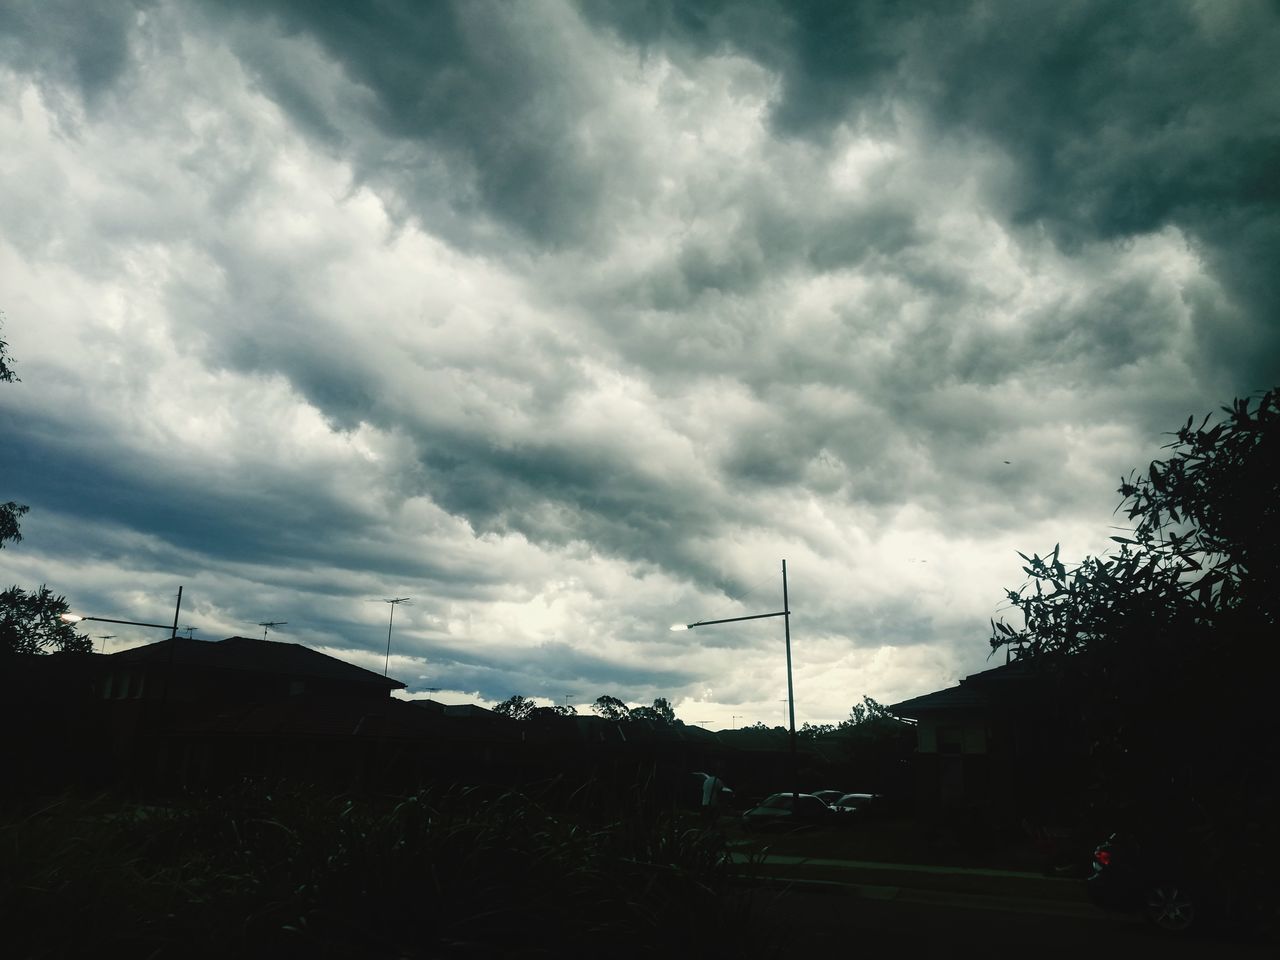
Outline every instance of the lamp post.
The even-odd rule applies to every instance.
[[[699,621],[687,624],[674,624],[670,629],[675,631],[719,624],[777,617],[783,617],[784,621],[789,723],[789,749],[793,798],[798,798],[797,738],[795,725],[790,626],[789,621],[791,613],[789,607],[786,560],[782,559],[782,568],[783,610],[775,612],[720,619]]]
[[[84,621],[102,622],[162,629],[167,629],[171,631],[171,637],[176,639],[182,599],[183,586],[180,586],[178,591],[174,617],[172,625],[166,624],[147,623],[111,618],[78,615],[69,613],[61,614],[59,618],[68,623],[76,623]]]
[[[173,673],[174,660],[183,589],[180,585],[178,590],[174,616],[172,624],[161,624],[130,621],[121,619],[78,615],[69,613],[60,615],[60,619],[68,623],[77,623],[85,621],[110,623],[169,630],[171,643],[169,653],[166,681],[164,685],[164,703],[168,702]]]
[[[73,624],[87,621],[111,623],[169,630],[173,629],[170,624],[160,624],[131,621],[119,619],[77,615],[68,613],[60,615],[60,619],[65,622]]]

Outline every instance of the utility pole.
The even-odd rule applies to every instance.
[[[782,559],[782,568],[783,609],[781,611],[727,618],[700,621],[684,624],[676,623],[671,626],[671,630],[682,630],[717,624],[729,623],[783,616],[785,625],[785,639],[787,682],[788,697],[784,702],[788,704],[787,717],[789,721],[790,759],[793,798],[798,801],[798,770],[794,706],[794,692],[792,674],[790,623],[791,612],[789,606],[786,559]]]
[[[390,612],[388,629],[386,655],[384,663],[384,676],[387,676],[389,669],[389,657],[391,642],[393,620],[396,606],[402,603],[411,603],[411,598],[407,597],[400,598],[384,598],[383,602],[390,604]]]

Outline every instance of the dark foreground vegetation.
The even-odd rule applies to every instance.
[[[623,804],[554,782],[527,792],[449,786],[396,798],[362,799],[320,794],[298,786],[245,782],[231,790],[148,805],[106,794],[55,799],[35,810],[9,814],[0,828],[0,907],[9,957],[56,957],[98,954],[139,956],[321,956],[402,957],[542,955],[592,947],[620,957],[643,954],[765,956],[773,952],[752,916],[751,891],[732,883],[732,870],[718,836],[642,801]]]
[[[1055,701],[1069,705],[1077,743],[1087,759],[1073,789],[1058,791],[1062,809],[1079,821],[1107,813],[1121,849],[1158,874],[1152,884],[1220,902],[1222,914],[1277,929],[1280,896],[1275,867],[1280,858],[1280,830],[1276,815],[1280,784],[1276,745],[1280,732],[1272,658],[1280,626],[1280,396],[1280,386],[1253,398],[1237,398],[1218,420],[1189,418],[1173,435],[1166,457],[1121,481],[1118,511],[1132,525],[1113,537],[1119,551],[1066,563],[1055,546],[1047,555],[1023,555],[1027,583],[1007,596],[1023,623],[993,622],[991,642],[1031,668]]]

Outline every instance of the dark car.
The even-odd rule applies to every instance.
[[[1092,872],[1086,881],[1091,898],[1102,907],[1125,912],[1140,912],[1157,927],[1172,933],[1184,933],[1196,926],[1204,910],[1202,883],[1192,865],[1164,846],[1141,843],[1136,837],[1114,834],[1096,848],[1093,854]]]
[[[749,829],[770,830],[768,829],[785,830],[828,824],[838,815],[818,797],[808,794],[776,793],[768,797],[757,806],[746,811],[743,815],[743,825]]]
[[[833,804],[845,795],[843,791],[835,790],[819,790],[817,791],[812,791],[811,795],[817,797],[829,805]]]
[[[1187,934],[1209,928],[1240,934],[1257,933],[1270,921],[1263,911],[1263,884],[1248,872],[1245,860],[1194,832],[1136,831],[1114,834],[1094,849],[1091,873],[1086,882],[1091,898],[1103,908],[1143,914],[1155,927],[1172,934]]]
[[[831,805],[833,810],[842,815],[854,815],[864,819],[874,816],[882,812],[884,798],[880,794],[864,793],[850,793],[845,794]]]

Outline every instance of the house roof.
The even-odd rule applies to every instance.
[[[1011,687],[1025,686],[1025,682],[1033,677],[1030,663],[1025,661],[1013,662],[970,675],[961,680],[957,686],[926,694],[890,705],[889,709],[896,715],[915,718],[922,714],[949,711],[980,710],[991,706],[994,701],[1003,699]]]
[[[959,686],[923,695],[890,705],[889,709],[896,715],[914,718],[923,713],[984,708],[989,701],[985,693],[972,687],[965,687],[963,681]]]
[[[413,709],[408,703],[390,698],[365,702],[341,699],[301,697],[285,700],[229,707],[212,716],[200,718],[184,726],[183,731],[188,734],[255,736],[363,737],[419,738],[439,737],[448,725],[444,718],[426,711]]]
[[[283,675],[299,678],[313,678],[374,685],[388,690],[404,688],[405,684],[298,644],[235,636],[219,641],[208,641],[178,637],[110,654],[105,657],[108,663],[173,664],[197,667]]]

